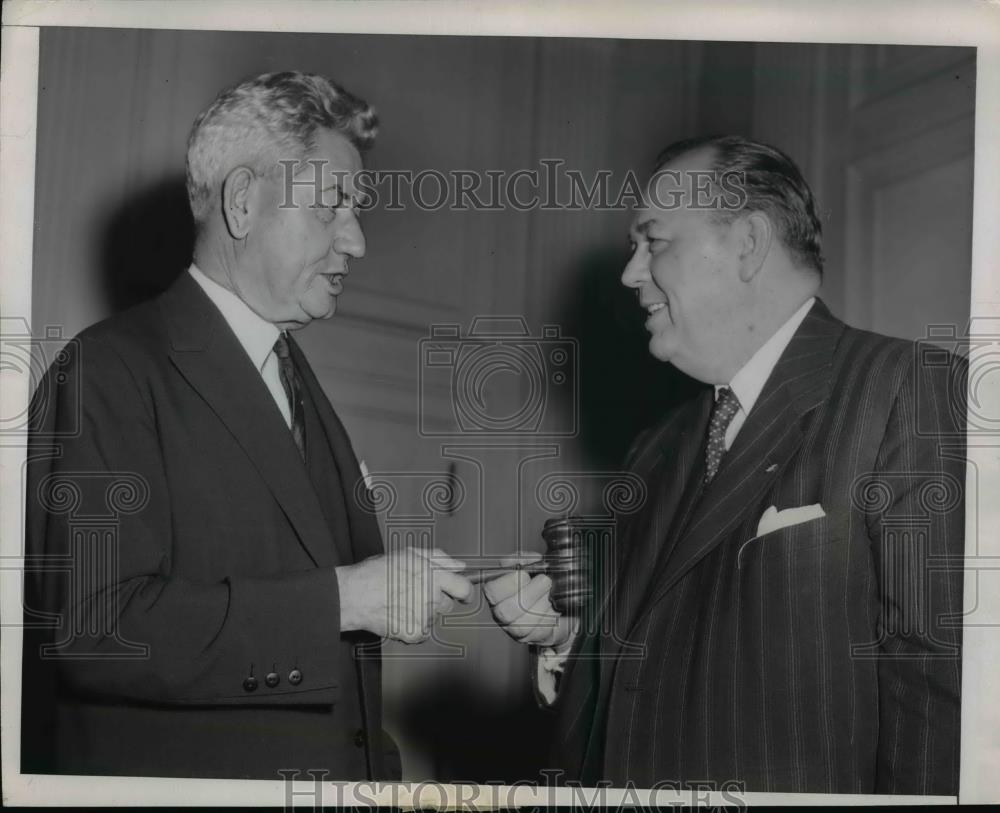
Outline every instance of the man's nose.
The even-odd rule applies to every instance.
[[[338,254],[345,255],[358,259],[364,257],[366,250],[366,240],[360,223],[356,215],[352,213],[338,232],[333,243],[333,248]]]
[[[621,281],[624,286],[637,289],[648,276],[648,264],[646,260],[640,256],[640,250],[636,249],[622,272]]]

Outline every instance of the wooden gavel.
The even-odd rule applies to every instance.
[[[591,568],[592,555],[586,542],[577,517],[548,519],[543,527],[542,536],[546,544],[546,551],[541,560],[525,564],[502,565],[498,562],[477,563],[466,567],[463,573],[473,584],[488,581],[508,573],[520,570],[531,575],[544,573],[552,579],[550,600],[557,611],[565,615],[578,615],[590,598],[592,589]]]

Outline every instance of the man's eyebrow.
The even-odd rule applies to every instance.
[[[639,234],[643,236],[647,236],[649,230],[653,224],[653,218],[649,218],[642,221],[634,226],[631,231],[634,233]]]
[[[355,189],[352,194],[348,194],[339,181],[334,181],[332,184],[322,189],[322,193],[333,191],[339,192],[342,199],[348,199],[353,201],[357,201],[364,197],[363,193],[359,190]]]

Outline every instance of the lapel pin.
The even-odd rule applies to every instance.
[[[772,473],[777,470],[778,466],[777,464],[771,464],[765,469],[765,473],[769,473],[768,474]]]

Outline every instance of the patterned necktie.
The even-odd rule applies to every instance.
[[[727,428],[740,408],[739,400],[733,391],[727,387],[720,389],[711,414],[706,451],[706,468],[704,481],[706,485],[711,482],[718,470],[722,457],[725,452],[725,436]]]
[[[301,395],[301,385],[290,352],[289,344],[283,332],[274,344],[274,352],[279,362],[279,374],[282,386],[288,399],[291,415],[291,430],[295,444],[303,460],[305,460],[305,440],[304,413]]]

